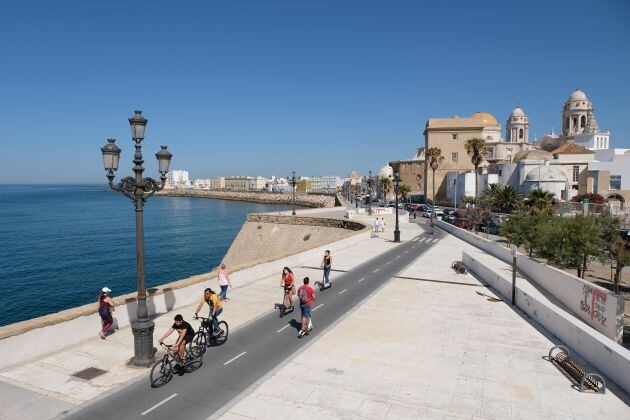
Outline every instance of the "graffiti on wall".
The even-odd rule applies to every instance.
[[[603,326],[606,326],[605,304],[607,295],[603,292],[588,285],[584,285],[583,288],[582,300],[580,302],[580,310],[587,313],[591,320],[597,319]]]

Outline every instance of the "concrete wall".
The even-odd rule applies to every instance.
[[[556,336],[588,362],[623,388],[626,392],[630,390],[630,351],[605,336],[551,303],[539,294],[529,293],[521,288],[517,282],[515,298],[516,305],[551,333]],[[511,279],[506,278],[502,273],[476,259],[474,254],[463,252],[463,262],[469,270],[477,275],[496,290],[509,302],[511,298]]]
[[[102,326],[95,302],[79,307],[5,326],[0,328],[0,352],[3,356],[0,360],[0,369],[51,353],[95,337]],[[363,241],[369,238],[369,228],[358,231],[351,231],[351,235],[335,242],[330,239],[323,245],[312,247],[308,250],[263,263],[231,273],[231,280],[234,287],[239,287],[281,271],[282,267],[299,265],[314,261],[319,262],[325,249],[330,249],[333,254],[343,249]],[[191,277],[151,289],[148,298],[149,313],[152,317],[199,301],[204,288],[216,283],[216,270],[212,272]],[[114,298],[113,314],[116,328],[124,328],[136,320],[137,301],[134,293]]]
[[[616,295],[610,291],[553,267],[539,262],[525,255],[517,254],[517,269],[526,277],[537,284],[558,300],[582,320],[595,329],[616,342],[621,342],[623,334],[624,297],[620,295]],[[510,250],[485,239],[470,232],[441,221],[437,221],[439,227],[495,257],[507,263],[512,264],[512,258]]]

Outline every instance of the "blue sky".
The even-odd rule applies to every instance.
[[[382,166],[387,160],[409,157],[423,142],[422,131],[427,118],[490,112],[503,124],[512,108],[519,104],[529,116],[531,137],[559,128],[562,104],[577,86],[590,96],[601,128],[611,128],[613,146],[630,148],[630,1],[442,1],[187,1],[33,2],[25,0],[0,4],[0,142],[3,152],[0,167],[0,183],[30,182],[53,183],[105,182],[99,149],[108,137],[115,137],[123,150],[121,166],[123,176],[131,172],[131,144],[127,119],[138,108],[150,119],[144,148],[150,174],[155,175],[154,154],[161,144],[168,144],[174,156],[173,169],[188,169],[193,177],[242,174],[283,175],[294,169],[300,174],[347,174],[350,170],[365,171]]]

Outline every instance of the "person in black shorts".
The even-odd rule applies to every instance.
[[[162,344],[164,339],[166,339],[173,331],[177,331],[179,335],[178,339],[171,349],[173,356],[181,362],[184,360],[185,352],[185,345],[191,342],[195,334],[194,330],[188,322],[184,321],[182,315],[180,313],[174,317],[174,324],[165,333],[160,339],[158,343]],[[181,367],[178,363],[175,368]]]

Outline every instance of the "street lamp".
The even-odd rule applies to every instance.
[[[295,206],[295,202],[296,194],[295,196],[296,191],[297,179],[296,181],[295,171],[292,171],[292,175],[289,179],[289,183],[292,187],[292,191],[293,195],[292,200],[292,215],[296,216]]]
[[[395,223],[394,238],[394,242],[400,242],[399,218],[398,205],[398,195],[400,191],[400,184],[399,186],[400,179],[399,175],[400,175],[399,171],[400,167],[400,161],[392,161],[394,162],[389,162],[389,166],[392,167],[394,175],[394,181],[395,203]]]
[[[142,142],[146,125],[148,120],[142,116],[141,111],[135,111],[135,115],[129,119],[133,139],[135,143],[135,152],[133,161],[135,177],[129,176],[122,179],[118,184],[114,185],[115,173],[118,167],[121,150],[115,144],[115,139],[108,139],[106,145],[101,148],[104,166],[110,187],[131,199],[135,206],[136,236],[137,277],[137,320],[131,324],[134,337],[134,355],[133,364],[137,366],[149,366],[153,363],[155,350],[153,346],[153,337],[154,323],[149,319],[146,298],[144,251],[143,210],[144,202],[156,192],[164,188],[172,154],[168,151],[166,146],[161,146],[161,150],[156,155],[161,182],[148,177],[142,178],[143,171]]]
[[[371,204],[372,200],[372,193],[373,185],[372,172],[373,171],[369,170],[368,185],[368,200],[369,208],[368,213],[371,217],[372,213],[372,208]]]

